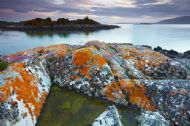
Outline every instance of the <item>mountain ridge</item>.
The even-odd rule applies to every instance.
[[[169,19],[163,20],[160,21],[155,24],[190,24],[190,16],[180,16],[182,17],[177,17]]]

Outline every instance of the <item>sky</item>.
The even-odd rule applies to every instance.
[[[190,0],[0,0],[0,20],[13,21],[21,21],[31,19],[37,17],[45,18],[50,17],[54,20],[63,17],[71,19],[83,18],[83,17],[87,16],[98,21],[102,23],[137,23],[150,22],[150,23],[159,21],[165,19],[172,18],[180,16],[190,16]]]

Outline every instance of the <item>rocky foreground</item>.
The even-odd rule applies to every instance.
[[[107,44],[94,41],[95,42],[90,42],[83,46],[57,45],[46,47],[41,47],[29,50],[6,56],[1,56],[1,60],[9,62],[9,67],[5,70],[0,72],[0,125],[7,126],[11,125],[20,126],[31,126],[35,125],[38,117],[48,94],[52,83],[54,83],[60,86],[69,88],[88,96],[111,102],[115,104],[141,110],[140,114],[137,118],[140,126],[158,126],[156,125],[163,126],[173,125],[186,126],[190,125],[190,59],[189,53],[180,54],[179,56],[171,57],[159,49],[158,48],[153,51],[150,47],[144,46],[137,46],[129,44]],[[121,126],[122,124],[120,117],[115,106],[110,106],[103,114],[98,117],[92,125],[95,126],[107,126],[112,125]]]

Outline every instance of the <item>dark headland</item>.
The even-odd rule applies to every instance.
[[[54,21],[50,18],[43,19],[41,18],[37,18],[25,21],[17,22],[12,22],[0,21],[0,29],[5,30],[12,30],[29,31],[27,30],[38,31],[49,30],[53,30],[58,31],[56,30],[63,31],[91,31],[102,30],[106,30],[110,29],[119,28],[119,26],[113,25],[102,24],[94,20],[87,17],[86,17],[83,19],[70,20],[67,18],[60,18],[55,21]]]

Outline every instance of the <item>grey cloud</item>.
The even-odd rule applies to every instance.
[[[20,19],[22,19],[24,14],[30,11],[43,12],[53,12],[57,11],[60,13],[77,13],[85,15],[86,14],[90,14],[100,16],[113,16],[128,17],[132,18],[146,15],[148,16],[157,17],[162,16],[162,17],[171,15],[176,16],[178,16],[189,15],[190,11],[190,0],[171,0],[171,2],[166,4],[148,4],[157,2],[157,0],[136,0],[135,4],[138,6],[133,8],[127,7],[113,7],[109,8],[105,7],[93,7],[93,5],[92,4],[90,9],[96,10],[94,11],[90,11],[89,8],[82,8],[78,5],[86,4],[86,0],[65,0],[65,4],[62,4],[58,5],[48,1],[49,0],[0,0],[0,9],[7,9],[12,10],[16,13],[13,14],[18,14],[18,15],[10,15],[12,14],[7,15],[3,12],[0,11],[0,18],[3,19],[9,19],[9,16],[12,20],[15,16],[15,20]],[[23,14],[21,17],[19,14],[19,12]]]

